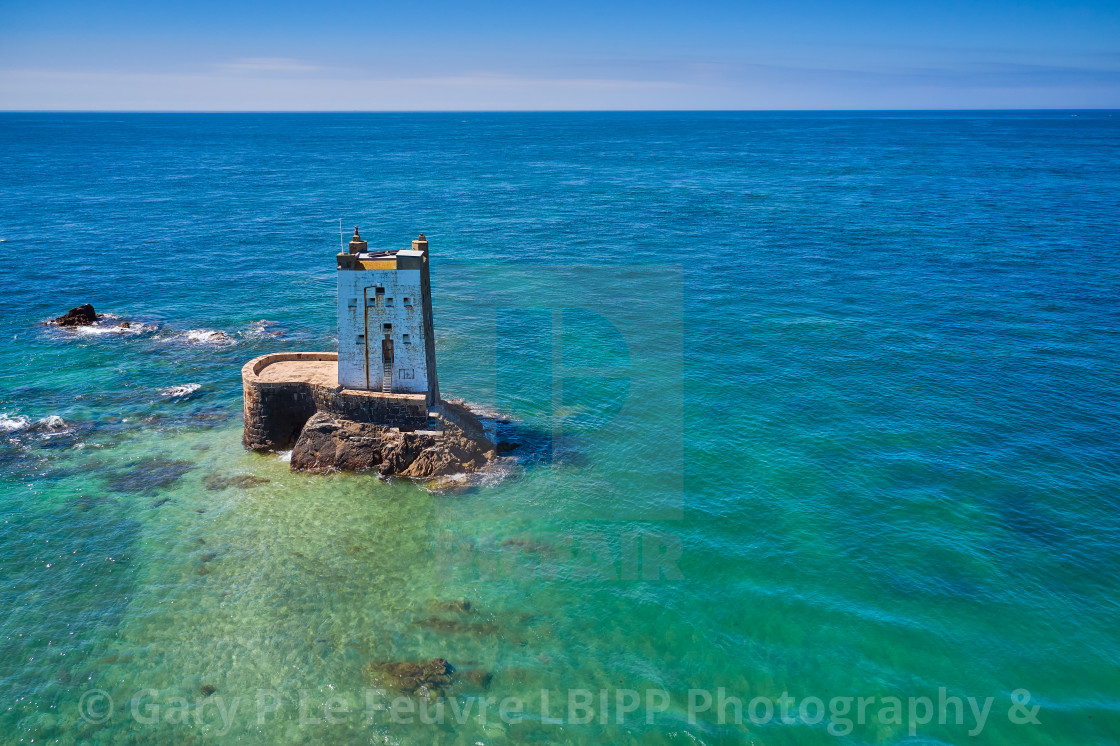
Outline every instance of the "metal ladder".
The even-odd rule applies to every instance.
[[[392,381],[392,363],[383,360],[383,375],[381,389],[383,393],[391,393]]]

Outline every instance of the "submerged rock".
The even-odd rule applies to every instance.
[[[511,549],[531,553],[539,553],[543,554],[550,553],[553,549],[551,546],[531,540],[516,538],[504,540],[500,545],[502,549]]]
[[[203,480],[203,484],[207,490],[218,491],[233,487],[244,489],[249,489],[254,488],[260,485],[270,483],[269,479],[248,474],[243,474],[227,476],[212,474],[206,476]]]
[[[286,336],[286,331],[273,328],[278,325],[278,322],[269,320],[260,320],[250,324],[248,332],[243,333],[243,336],[262,338],[282,338]]]
[[[208,410],[194,411],[183,413],[157,413],[144,417],[139,421],[145,425],[157,426],[162,429],[185,428],[206,429],[218,425],[234,416],[231,412],[213,409]]]
[[[491,684],[494,675],[491,672],[481,669],[470,669],[461,672],[461,677],[463,681],[468,683],[479,689],[488,690]]]
[[[95,324],[99,317],[91,304],[83,304],[83,305],[70,309],[67,313],[54,319],[49,323],[61,326],[83,326]]]
[[[446,495],[463,493],[468,491],[473,488],[473,484],[469,481],[465,479],[452,476],[445,476],[432,479],[424,484],[424,488],[431,492],[436,492]],[[492,460],[493,450],[485,454],[487,461]]]
[[[496,634],[499,628],[495,624],[487,623],[473,623],[434,617],[430,617],[413,623],[419,626],[435,629],[439,631],[484,636]]]
[[[445,611],[461,613],[471,613],[473,610],[471,601],[465,599],[449,600],[430,599],[427,603],[429,609],[433,611]]]
[[[115,504],[117,501],[111,497],[100,495],[83,495],[67,498],[66,502],[75,506],[83,512],[91,510],[99,506]]]
[[[454,425],[448,424],[442,432],[408,432],[384,426],[351,421],[319,411],[307,421],[292,451],[291,466],[292,471],[367,471],[376,468],[382,476],[396,475],[415,478],[431,478],[472,471],[487,463],[485,454],[493,448],[486,439],[469,437]]]
[[[435,658],[423,663],[392,661],[373,661],[366,668],[367,675],[372,682],[386,685],[406,694],[423,693],[439,696],[444,696],[453,679],[454,668],[444,658]]]
[[[151,495],[162,489],[170,487],[195,466],[189,461],[172,459],[165,456],[154,456],[133,461],[107,472],[106,477],[106,484],[113,492]]]

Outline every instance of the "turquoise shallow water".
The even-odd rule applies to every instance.
[[[1118,512],[1120,121],[1110,112],[913,114],[0,115],[0,262],[6,306],[0,320],[0,738],[11,743],[741,743],[775,744],[882,743],[1103,744],[1120,742],[1120,518]],[[449,495],[362,475],[294,476],[280,458],[240,449],[240,364],[269,350],[334,348],[333,271],[339,217],[377,246],[404,246],[422,230],[431,240],[441,390],[513,417],[521,457],[470,490]],[[452,700],[469,714],[401,724],[367,706],[370,661],[417,661],[439,656],[491,679],[459,677]],[[70,334],[38,323],[82,302],[140,325],[133,333]],[[936,713],[940,689],[963,700],[962,723]],[[720,691],[744,701],[744,715],[702,706]],[[1015,721],[1026,689],[1038,723]],[[966,698],[992,702],[982,729]],[[506,697],[524,704],[520,718],[496,713]],[[844,716],[845,697],[877,699]],[[790,722],[780,721],[781,696],[794,697]],[[582,723],[584,689],[596,714]],[[439,603],[469,599],[469,614]],[[902,715],[881,709],[897,696]]]

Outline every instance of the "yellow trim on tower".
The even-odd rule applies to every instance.
[[[367,270],[391,270],[396,269],[396,258],[385,260],[360,260],[356,263],[360,269]]]

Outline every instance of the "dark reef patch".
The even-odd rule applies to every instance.
[[[448,600],[430,599],[427,603],[429,610],[439,612],[473,613],[472,602],[464,599]]]
[[[373,661],[366,668],[366,673],[371,683],[385,685],[406,694],[426,694],[438,697],[446,695],[453,679],[454,667],[444,658],[435,658],[423,663],[395,661]]]
[[[269,479],[248,474],[230,475],[222,475],[212,474],[206,476],[203,480],[203,484],[206,489],[212,491],[220,491],[233,487],[243,489],[250,489],[264,484],[271,483]]]
[[[152,495],[161,490],[172,486],[194,467],[193,462],[174,459],[160,455],[133,461],[106,472],[106,487],[115,492],[129,494]]]
[[[429,617],[414,622],[415,625],[443,632],[462,634],[468,634],[476,636],[487,636],[496,634],[499,630],[497,625],[490,623],[476,623],[433,617]]]

